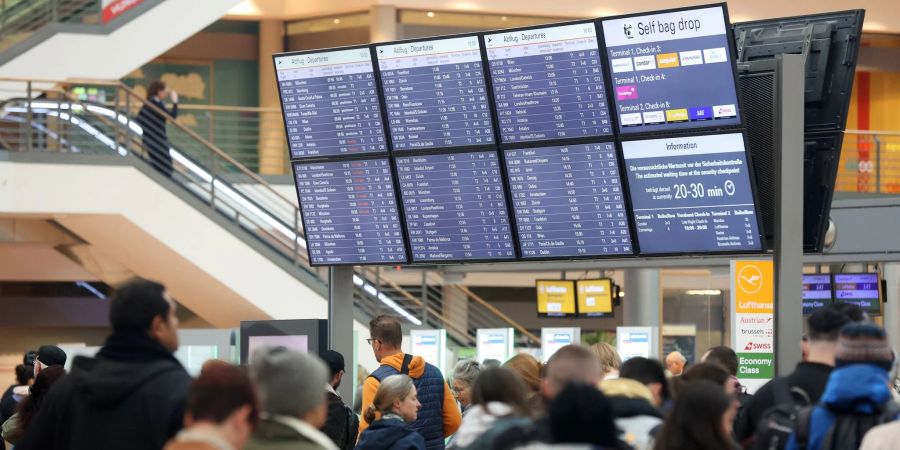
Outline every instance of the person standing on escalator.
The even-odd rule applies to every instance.
[[[167,117],[173,120],[178,116],[178,94],[173,90],[169,90],[163,81],[152,81],[147,89],[147,102],[142,107],[137,116],[136,121],[143,129],[142,144],[145,155],[153,167],[168,177],[172,175],[173,169],[172,159],[169,151],[169,145],[166,128]],[[167,108],[164,100],[167,96],[173,104],[171,109]]]

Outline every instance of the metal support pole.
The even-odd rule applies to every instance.
[[[422,323],[427,325],[428,321],[428,295],[427,272],[422,270],[422,280],[421,289],[422,311]]]
[[[803,268],[803,176],[805,55],[779,55],[779,68],[776,82],[778,95],[776,130],[778,149],[777,179],[779,188],[776,195],[774,268],[775,276],[774,320],[775,324],[775,368],[777,375],[788,375],[802,358],[800,344],[804,322],[800,300],[802,292],[801,280]]]
[[[26,144],[25,151],[32,151],[33,120],[32,101],[33,93],[31,81],[27,81],[26,114]]]
[[[353,298],[353,267],[349,266],[329,267],[329,296],[328,321],[329,349],[335,350],[344,356],[346,366],[348,361],[351,367],[353,365],[353,351],[354,347],[353,332],[354,313]],[[353,380],[344,380],[339,389],[340,396],[347,402],[352,402],[353,396]],[[345,373],[352,374],[354,369],[350,367]]]
[[[878,135],[874,135],[875,149],[875,168],[876,190],[877,193],[881,193],[881,143]]]

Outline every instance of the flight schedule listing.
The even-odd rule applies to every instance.
[[[387,110],[393,148],[399,151],[443,147],[486,145],[494,142],[491,118],[478,38],[474,36],[376,46],[377,58]]]
[[[607,20],[602,23],[614,92],[609,94],[613,97],[621,133],[631,133],[692,128],[730,126],[740,124],[733,62],[730,58],[730,35],[727,29],[724,9],[719,6],[697,9]]]
[[[509,179],[522,258],[536,258],[620,255],[633,253],[615,147],[614,143],[596,143],[509,150],[505,151]]]
[[[306,163],[294,163],[294,167],[304,226],[311,263],[321,265],[354,264],[405,263],[407,259],[389,161],[385,159]]]
[[[762,246],[742,133],[733,133],[623,142],[623,152],[639,247],[642,254],[690,253],[708,252],[760,251]]]
[[[396,157],[396,161],[413,262],[509,259],[515,256],[498,155],[495,151]]]
[[[490,34],[484,36],[498,117],[500,122],[500,140],[505,143],[554,139],[604,136],[613,134],[604,82],[594,22],[566,25]]]
[[[362,48],[276,57],[275,63],[290,152],[293,158],[328,156],[380,152],[387,150],[371,55],[367,48]]]

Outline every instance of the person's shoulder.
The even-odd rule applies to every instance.
[[[861,445],[860,450],[879,450],[891,448],[895,448],[896,441],[900,438],[900,421],[895,421],[874,427],[866,433]]]

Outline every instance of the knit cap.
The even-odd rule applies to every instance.
[[[885,331],[880,327],[871,323],[850,323],[841,330],[835,357],[836,367],[841,367],[853,364],[874,364],[890,372],[893,362],[893,353],[889,345]]]

